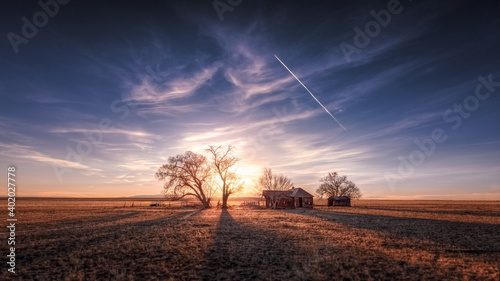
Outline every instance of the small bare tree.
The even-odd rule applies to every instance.
[[[169,157],[168,163],[160,167],[155,174],[156,178],[160,181],[165,181],[164,186],[164,193],[171,200],[178,200],[187,196],[194,196],[201,202],[204,208],[210,208],[210,200],[213,194],[213,190],[209,183],[211,175],[211,168],[205,156],[188,151],[184,155],[180,154],[174,157]]]
[[[259,178],[256,185],[256,188],[262,196],[264,190],[270,190],[267,195],[270,201],[271,208],[276,208],[281,200],[286,198],[289,194],[282,191],[287,191],[293,188],[294,184],[292,181],[292,179],[282,174],[273,174],[271,168],[265,167],[263,173]]]
[[[348,180],[346,176],[339,176],[337,172],[330,173],[319,181],[323,183],[319,187],[316,192],[322,197],[325,195],[330,196],[348,196],[353,199],[359,199],[362,195],[359,189],[356,184]]]
[[[256,185],[256,189],[261,192],[264,190],[273,190],[280,191],[278,190],[284,191],[293,188],[294,184],[292,181],[292,179],[282,174],[273,174],[271,168],[265,167],[262,175],[260,176]]]
[[[229,196],[242,190],[244,182],[242,180],[240,176],[239,176],[232,170],[236,164],[239,160],[234,154],[235,147],[230,145],[224,148],[222,145],[216,146],[211,145],[205,150],[210,153],[212,157],[212,161],[211,165],[214,173],[220,178],[220,183],[218,187],[221,191],[223,200],[222,207],[223,209],[227,208],[227,203]]]

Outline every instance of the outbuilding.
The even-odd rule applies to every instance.
[[[351,198],[348,196],[332,196],[328,198],[328,206],[351,206]]]

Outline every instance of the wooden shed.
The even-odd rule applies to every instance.
[[[292,188],[292,189],[284,191],[268,190],[264,190],[262,194],[266,200],[266,208],[282,209],[287,208],[313,208],[313,198],[314,196],[309,193],[301,188]]]
[[[348,196],[332,196],[328,198],[328,206],[351,206],[351,198]]]

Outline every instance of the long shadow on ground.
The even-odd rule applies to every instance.
[[[36,235],[38,239],[46,239],[59,237],[64,236],[67,232],[71,232],[78,228],[82,228],[87,229],[91,226],[96,226],[100,224],[109,224],[118,221],[123,220],[134,217],[140,214],[140,211],[122,211],[116,215],[107,215],[88,217],[84,217],[76,219],[72,219],[60,220],[48,222],[24,224],[22,230],[29,231],[27,232],[37,231]],[[44,231],[38,231],[38,229],[43,227]],[[57,229],[49,229],[52,227]]]
[[[209,248],[204,257],[205,263],[196,276],[201,276],[203,280],[411,280],[418,279],[420,275],[425,269],[413,266],[388,254],[375,249],[367,249],[355,246],[344,247],[330,241],[323,233],[319,236],[306,234],[301,226],[304,219],[290,220],[290,226],[283,228],[279,223],[268,221],[260,221],[242,224],[235,220],[228,211],[223,210],[220,216],[219,222],[215,231],[213,245]],[[439,281],[446,278],[446,272],[437,272],[433,274]],[[280,220],[280,212],[276,211],[275,219]],[[294,221],[300,222],[294,226]]]
[[[321,218],[357,228],[372,230],[383,232],[393,235],[432,241],[437,243],[441,243],[457,247],[459,251],[469,253],[485,253],[500,252],[500,244],[498,241],[498,235],[500,232],[500,225],[479,223],[459,222],[440,220],[416,218],[366,214],[343,212],[316,210],[289,210],[286,212],[297,214]]]
[[[213,245],[208,250],[205,256],[206,263],[202,271],[203,280],[296,280],[297,272],[302,270],[301,265],[295,261],[290,253],[302,250],[296,248],[293,244],[271,232],[256,228],[244,226],[235,221],[231,215],[227,210],[223,209],[215,232]]]
[[[172,222],[176,222],[189,215],[198,213],[200,211],[186,211],[175,215],[123,224],[100,226],[86,230],[80,228],[49,231],[39,234],[35,233],[19,238],[25,241],[48,241],[44,243],[38,243],[28,246],[19,246],[18,263],[24,266],[19,270],[24,279],[45,279],[45,275],[49,279],[63,279],[69,273],[57,271],[59,267],[67,269],[67,264],[74,264],[75,270],[86,272],[85,279],[95,279],[95,275],[108,280],[114,275],[120,275],[116,273],[110,273],[104,261],[122,262],[124,268],[130,271],[133,265],[137,265],[137,258],[147,258],[143,255],[148,254],[148,258],[162,257],[166,254],[156,249],[143,249],[137,248],[136,244],[145,243],[160,243],[152,240],[158,237],[158,231],[165,227],[172,227]],[[110,217],[111,222],[121,218],[127,218],[138,214],[134,212]],[[117,248],[121,252],[101,252],[98,245],[106,247]],[[144,272],[132,273],[137,278],[145,277]],[[78,257],[70,261],[70,256]]]
[[[494,217],[500,217],[500,211],[489,211],[473,210],[469,211],[463,210],[424,210],[412,208],[401,208],[379,207],[374,207],[368,206],[363,208],[365,209],[380,210],[385,211],[406,212],[427,213],[431,214],[458,215],[479,216]]]

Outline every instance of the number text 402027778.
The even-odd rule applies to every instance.
[[[16,223],[17,219],[15,217],[16,195],[16,169],[13,165],[8,168],[8,181],[7,200],[8,210],[7,227],[9,230],[9,234],[7,242],[9,246],[9,251],[7,264],[9,265],[8,270],[10,272],[15,273],[15,263],[16,259],[15,250],[15,242],[16,244],[15,235],[15,231]]]

